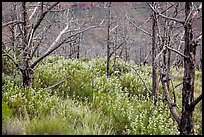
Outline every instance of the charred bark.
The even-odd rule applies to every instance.
[[[194,108],[189,107],[192,102],[193,102],[194,98],[194,88],[195,70],[195,61],[196,47],[196,43],[193,42],[192,25],[192,21],[190,18],[189,21],[185,24],[184,29],[185,27],[185,44],[184,55],[188,56],[188,58],[184,58],[184,76],[183,81],[182,100],[182,111],[181,122],[179,126],[181,135],[193,135],[194,133],[194,125],[193,114]],[[185,10],[186,18],[187,18],[191,11],[192,5],[192,3],[190,2],[186,2],[185,6]]]
[[[28,47],[27,49],[28,42],[27,37],[28,39],[28,32],[26,26],[27,28],[28,22],[28,18],[27,11],[26,2],[22,2],[22,17],[23,23],[22,27],[23,33],[22,43],[21,43],[23,48],[21,61],[20,66],[20,70],[22,74],[23,84],[24,87],[31,86],[32,84],[32,80],[31,75],[32,75],[30,70],[29,67],[30,64],[29,63],[30,57],[29,52],[30,48]]]
[[[158,89],[158,81],[157,70],[157,66],[155,62],[156,52],[156,24],[157,26],[156,19],[156,15],[153,11],[153,16],[152,14],[153,18],[152,31],[152,84],[153,88],[152,91],[154,98],[154,104],[156,105],[157,100],[158,96],[158,91],[157,93]],[[154,2],[153,3],[154,5]]]
[[[107,36],[107,60],[106,69],[107,77],[111,76],[110,69],[110,56],[111,58],[110,53],[110,33],[111,19],[111,10],[110,12],[111,8],[110,10],[111,5],[111,1],[108,6],[108,21]]]

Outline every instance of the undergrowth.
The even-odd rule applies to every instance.
[[[33,87],[24,89],[22,86],[22,81],[20,75],[15,76],[7,74],[2,74],[2,99],[3,129],[9,134],[44,134],[82,134],[86,135],[95,134],[143,134],[152,135],[179,134],[177,127],[177,124],[171,114],[165,102],[161,101],[158,102],[157,106],[154,106],[151,98],[143,83],[134,70],[126,66],[129,65],[133,66],[140,75],[151,90],[151,67],[147,66],[139,67],[132,62],[125,62],[122,60],[117,58],[115,66],[117,67],[113,67],[114,59],[111,60],[111,77],[107,78],[106,75],[106,65],[105,60],[101,58],[97,59],[89,59],[71,60],[60,57],[49,57],[41,63],[35,71]],[[195,124],[195,134],[202,134],[202,106],[200,102],[195,110],[194,116]],[[201,93],[201,73],[196,71],[196,81],[199,86],[195,90],[195,94],[198,95]],[[48,90],[44,89],[48,87],[68,77],[69,79],[55,87]],[[181,104],[181,87],[175,88],[178,99],[179,105],[179,108]],[[175,78],[175,85],[182,81]],[[120,71],[120,75],[113,72]],[[14,129],[20,129],[17,131]],[[14,126],[15,128],[10,128]]]

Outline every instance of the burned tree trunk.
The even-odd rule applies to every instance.
[[[27,61],[24,61],[22,67],[21,65],[20,70],[22,75],[23,81],[23,85],[24,87],[31,86],[32,85],[32,81],[33,71],[30,69]]]
[[[26,2],[22,2],[22,17],[23,23],[22,28],[23,32],[22,43],[21,42],[23,51],[22,52],[22,56],[20,66],[20,70],[22,74],[23,81],[23,85],[24,87],[29,86],[31,86],[32,82],[32,74],[29,67],[29,60],[30,56],[29,53],[30,47],[26,47],[28,46],[28,39],[27,41],[28,35],[27,27],[28,23],[28,18],[27,11]]]
[[[80,57],[80,49],[81,37],[82,34],[79,34],[78,37],[77,49],[77,53],[76,58],[79,59]]]
[[[151,16],[153,16],[152,20],[153,18],[152,31],[152,89],[153,87],[152,91],[154,98],[154,104],[156,105],[158,95],[157,90],[158,92],[158,81],[157,70],[157,66],[155,62],[156,52],[156,24],[157,26],[156,19],[156,15],[153,11],[153,15]],[[154,5],[154,2],[153,3]]]
[[[189,58],[184,58],[184,76],[183,81],[182,100],[182,113],[180,127],[179,125],[181,135],[193,135],[194,133],[194,125],[193,114],[194,108],[190,107],[190,105],[193,101],[194,97],[194,88],[195,70],[195,61],[196,47],[196,43],[193,42],[192,25],[192,21],[190,18],[185,25],[184,27],[185,29],[185,44],[184,55],[185,55]],[[188,17],[191,11],[192,5],[192,3],[190,2],[186,2],[185,6],[185,10],[186,18]]]
[[[110,33],[111,19],[111,10],[110,12],[111,8],[110,10],[111,5],[111,1],[108,6],[108,21],[107,36],[107,60],[106,69],[107,77],[109,77],[111,75],[110,70],[110,56],[111,58],[110,53]]]

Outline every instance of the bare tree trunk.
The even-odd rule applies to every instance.
[[[125,62],[128,61],[129,57],[127,44],[125,47]]]
[[[143,64],[140,62],[142,61],[141,56],[141,46],[139,46],[139,65]]]
[[[115,41],[113,46],[115,47],[113,47],[114,53],[114,59],[113,70],[115,73],[116,69],[116,59],[117,53],[116,52],[117,48],[116,50],[118,43],[118,28],[116,28],[115,37]]]
[[[29,86],[31,86],[32,82],[32,75],[31,71],[29,67],[30,63],[29,65],[29,56],[30,58],[29,52],[30,48],[28,47],[27,49],[28,40],[27,42],[28,33],[27,28],[26,28],[28,24],[27,24],[28,22],[27,17],[28,17],[27,13],[26,2],[22,2],[22,17],[23,23],[22,27],[23,33],[22,44],[23,50],[21,62],[20,69],[22,74],[23,82],[24,87]]]
[[[165,19],[164,34],[164,36],[165,40],[164,38],[165,45],[168,45],[166,46],[171,47],[171,43],[170,45],[171,41],[170,37],[171,33],[171,24],[169,20]],[[170,88],[170,67],[171,55],[171,51],[169,48],[167,51],[167,59],[166,57],[167,61],[167,67],[166,65],[167,69],[167,85],[168,91],[170,91],[169,86]],[[167,9],[165,13],[164,11],[164,15],[169,16],[169,13]],[[168,8],[169,6],[169,4],[170,3],[166,2],[166,6],[164,7]]]
[[[153,85],[152,89],[153,87],[152,91],[154,98],[154,104],[156,105],[157,100],[158,96],[158,81],[157,70],[157,66],[155,62],[156,52],[156,46],[157,48],[156,43],[156,24],[157,26],[156,19],[156,15],[153,11],[153,17],[152,32],[152,87]],[[153,4],[154,6],[154,1]]]
[[[81,36],[83,34],[79,34],[78,37],[77,50],[77,59],[79,59],[80,55],[80,48]]]
[[[182,111],[181,122],[179,126],[181,135],[193,135],[194,133],[194,125],[193,114],[194,108],[191,108],[190,105],[193,102],[194,98],[194,88],[195,70],[195,61],[196,47],[196,43],[193,42],[192,25],[192,21],[190,18],[189,20],[184,27],[185,29],[185,44],[184,55],[188,56],[190,58],[184,58],[184,76],[183,81],[182,100]],[[190,2],[186,2],[185,5],[185,9],[186,19],[190,13],[192,9],[192,3]]]
[[[111,18],[111,10],[110,12],[111,8],[110,10],[111,5],[111,1],[108,6],[108,21],[107,36],[107,64],[106,65],[107,69],[106,67],[107,71],[106,69],[107,73],[107,77],[109,77],[111,75],[110,70],[110,32]]]

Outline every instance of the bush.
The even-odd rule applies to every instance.
[[[109,119],[105,116],[99,111],[94,111],[90,110],[87,104],[85,105],[82,104],[77,101],[72,100],[70,99],[66,99],[66,101],[60,102],[57,106],[55,110],[52,114],[43,118],[34,118],[33,120],[26,122],[25,130],[26,134],[38,135],[59,134],[73,134],[77,135],[81,134],[81,135],[102,134],[111,134],[112,132],[110,127],[112,127],[110,119]]]
[[[3,73],[2,86],[2,99],[8,106],[18,119],[20,116],[24,122],[25,130],[25,134],[149,134],[178,134],[177,124],[171,115],[169,109],[165,103],[158,101],[157,106],[154,105],[145,88],[141,80],[132,68],[125,69],[123,61],[118,59],[116,64],[118,69],[122,72],[120,76],[112,75],[108,78],[106,76],[106,64],[104,59],[91,60],[87,62],[80,60],[66,60],[63,58],[57,58],[52,57],[38,66],[35,72],[34,89],[30,88],[24,89],[21,85],[20,77],[7,76],[9,75]],[[130,64],[135,67],[140,74],[147,85],[151,79],[151,68],[147,66],[138,68],[133,63],[125,62],[129,65]],[[201,103],[195,108],[195,130],[196,134],[201,133],[202,129],[201,118],[202,107]],[[44,88],[48,87],[62,80],[69,76],[70,79],[49,90],[44,90]],[[176,92],[176,96],[179,98],[176,102],[180,102],[179,107],[181,103],[181,92]],[[199,90],[197,89],[195,93],[199,95]],[[149,87],[151,90],[151,85]]]
[[[6,74],[12,74],[14,71],[16,67],[12,60],[9,58],[5,56],[2,56],[2,72]]]
[[[55,106],[56,105],[58,100],[56,96],[51,96],[49,92],[50,91],[45,91],[41,90],[35,91],[31,88],[27,88],[25,89],[22,87],[14,86],[14,83],[13,83],[6,89],[5,89],[2,100],[12,109],[13,113],[17,116],[27,116],[27,115],[32,118],[33,117],[42,115],[46,115],[50,114],[52,110]]]
[[[9,121],[9,120],[13,118],[13,114],[11,109],[9,107],[5,102],[2,102],[2,123],[3,125]]]

